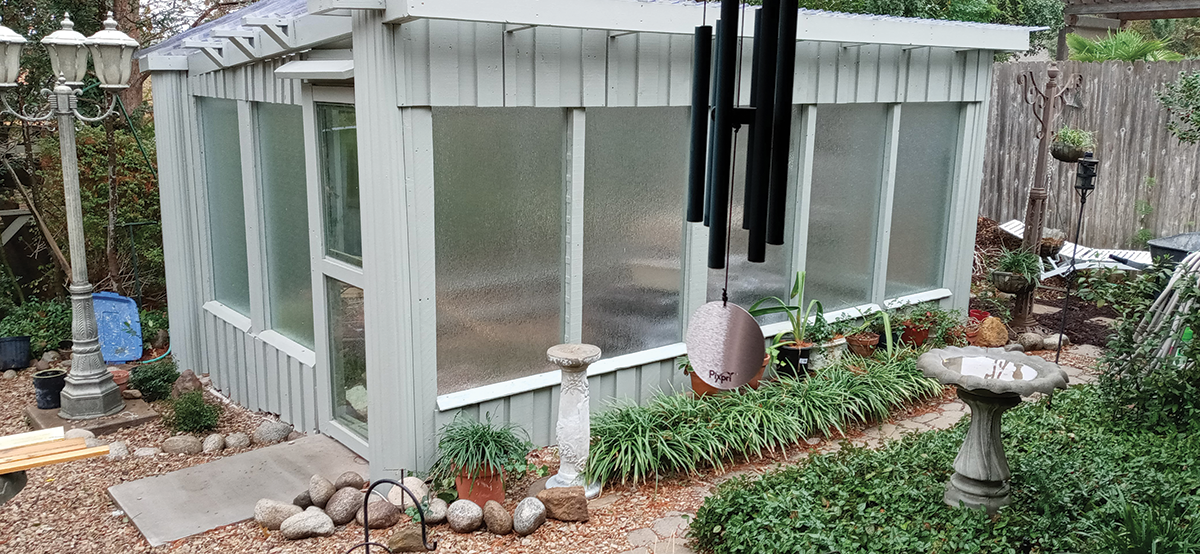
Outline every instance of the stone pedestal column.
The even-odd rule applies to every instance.
[[[958,396],[971,408],[971,419],[969,429],[954,463],[955,472],[947,485],[944,500],[948,505],[957,507],[961,504],[971,508],[983,508],[990,514],[995,514],[999,508],[1010,503],[1008,480],[1011,476],[1001,437],[1001,421],[1003,412],[1021,403],[1020,394],[1012,393],[995,394],[985,390],[969,390],[959,387]]]
[[[586,467],[590,444],[590,426],[589,393],[586,371],[589,365],[600,358],[602,352],[597,346],[582,344],[561,344],[547,349],[548,360],[561,367],[562,378],[559,416],[556,429],[560,458],[560,471],[548,480],[545,488],[581,486],[585,487],[585,496],[590,499],[600,495],[600,483],[585,483],[582,475]]]

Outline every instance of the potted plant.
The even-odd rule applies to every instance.
[[[813,345],[806,335],[809,318],[824,312],[819,301],[813,300],[805,307],[803,303],[804,297],[805,271],[797,272],[789,297],[790,304],[777,297],[769,297],[761,299],[754,303],[748,311],[754,317],[771,314],[785,313],[791,325],[791,331],[786,331],[776,336],[775,343],[779,349],[778,373],[798,377],[806,373],[810,351]],[[762,306],[771,302],[775,305]]]
[[[687,356],[683,356],[677,359],[677,367],[686,375],[690,377],[693,393],[698,397],[718,394],[726,391],[712,386],[700,379],[691,365]],[[753,389],[758,389],[766,368],[774,362],[778,354],[778,348],[773,342],[766,350],[762,364],[753,378],[745,385]]]
[[[507,470],[525,467],[525,458],[531,447],[527,433],[516,424],[494,425],[488,413],[482,422],[459,413],[453,420],[440,429],[438,445],[440,455],[431,468],[431,474],[437,479],[446,480],[453,477],[458,498],[471,500],[481,507],[490,499],[503,503],[505,498],[504,476]]]
[[[59,368],[40,370],[33,375],[33,380],[36,396],[36,405],[38,409],[56,409],[60,407],[60,394],[65,385],[68,370]]]
[[[845,324],[840,320],[832,324],[828,323],[824,316],[823,312],[818,312],[808,330],[809,340],[815,344],[810,358],[809,367],[814,370],[839,362],[847,347],[847,342],[844,336]]]
[[[1051,153],[1054,158],[1067,163],[1074,163],[1083,158],[1086,151],[1092,149],[1095,145],[1093,133],[1069,127],[1063,127],[1056,133],[1051,148]]]
[[[1013,294],[1029,291],[1038,286],[1036,277],[1041,271],[1041,265],[1036,255],[1031,251],[1024,249],[1007,250],[1006,248],[997,260],[997,269],[991,273],[990,279],[994,286],[1002,292]]]

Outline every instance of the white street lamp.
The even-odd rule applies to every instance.
[[[97,75],[103,89],[116,90],[126,88],[131,72],[132,54],[138,43],[118,30],[110,12],[103,29],[88,39],[74,29],[68,14],[62,21],[62,28],[44,38],[41,43],[46,46],[57,81],[54,89],[41,91],[49,100],[48,111],[40,114],[20,113],[13,109],[2,95],[3,113],[9,113],[25,121],[44,121],[56,116],[58,124],[71,268],[71,283],[73,352],[70,372],[61,395],[60,417],[67,419],[90,419],[117,413],[125,407],[120,392],[106,368],[101,353],[92,298],[93,286],[88,282],[75,137],[75,121],[97,122],[113,114],[117,99],[114,94],[106,111],[96,117],[86,117],[77,110],[77,102],[87,69],[88,49],[92,50]],[[14,87],[19,71],[19,52],[26,39],[7,28],[0,25],[0,87]]]

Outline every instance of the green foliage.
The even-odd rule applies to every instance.
[[[634,483],[678,472],[693,473],[703,467],[718,467],[737,456],[747,457],[785,448],[808,436],[842,430],[848,423],[886,418],[891,411],[915,400],[939,394],[942,389],[938,383],[922,376],[915,364],[915,353],[909,352],[889,360],[866,360],[847,354],[840,363],[821,368],[802,381],[785,378],[763,385],[758,389],[696,398],[680,395],[657,395],[644,406],[622,403],[592,419],[592,444],[587,469],[588,476],[603,482]]]
[[[1082,149],[1087,149],[1095,146],[1094,134],[1090,131],[1086,131],[1069,127],[1063,127],[1055,134],[1055,141],[1074,147]]]
[[[805,334],[809,319],[818,316],[823,316],[823,309],[819,300],[811,300],[807,307],[803,306],[804,301],[805,271],[797,272],[787,303],[778,297],[769,297],[761,299],[754,303],[747,312],[756,317],[772,314],[785,313],[792,327],[792,336],[798,345],[811,341]],[[764,308],[763,304],[774,303]]]
[[[1125,505],[1107,500],[1122,495],[1138,505],[1158,507],[1176,529],[1148,527],[1147,535],[1159,533],[1159,552],[1182,552],[1195,543],[1175,542],[1180,536],[1195,535],[1200,516],[1200,435],[1166,437],[1111,428],[1112,420],[1095,416],[1097,398],[1094,388],[1076,388],[1054,396],[1053,411],[1043,403],[1024,403],[1004,415],[1003,431],[1012,478],[1012,503],[993,518],[981,511],[949,508],[941,498],[965,433],[965,423],[949,430],[911,435],[877,450],[844,447],[837,453],[811,457],[797,465],[753,480],[742,476],[725,483],[701,507],[689,529],[698,551],[722,554],[865,552],[884,554],[938,553],[1115,552],[1091,530],[1124,526]]]
[[[1167,45],[1161,41],[1147,38],[1137,32],[1125,30],[1109,35],[1105,38],[1092,40],[1073,33],[1067,35],[1066,39],[1070,52],[1070,59],[1085,62],[1099,62],[1116,60],[1129,62],[1138,61],[1172,61],[1184,59],[1181,55],[1167,49]]]
[[[139,317],[143,339],[150,340],[161,330],[169,329],[168,311],[164,308],[162,309],[139,309]]]
[[[1165,506],[1150,506],[1126,500],[1122,494],[1115,500],[1108,500],[1116,509],[1118,518],[1113,525],[1093,528],[1091,535],[1097,539],[1102,552],[1118,554],[1165,553],[1186,553],[1200,551],[1200,524],[1191,524],[1180,510],[1180,505],[1186,505],[1186,499],[1174,498]]]
[[[1154,234],[1150,229],[1144,228],[1139,228],[1139,230],[1135,233],[1131,239],[1131,242],[1135,248],[1144,249],[1148,246],[1149,241],[1155,239]]]
[[[1021,275],[1027,278],[1032,278],[1040,274],[1041,270],[1040,260],[1032,251],[1021,248],[1011,250],[1005,249],[1001,255],[997,258],[997,270]]]
[[[1175,136],[1181,143],[1192,144],[1200,141],[1200,71],[1194,71],[1190,73],[1181,71],[1177,79],[1167,84],[1155,93],[1159,101],[1171,116],[1167,127],[1169,132]]]
[[[175,431],[192,433],[210,431],[216,429],[222,409],[220,405],[207,402],[202,391],[194,390],[183,394],[173,402],[170,410],[164,418],[164,424]]]
[[[526,432],[516,424],[510,423],[498,426],[492,423],[490,414],[485,414],[485,421],[478,421],[459,412],[452,421],[440,429],[438,447],[440,456],[429,472],[436,479],[452,479],[462,471],[466,471],[469,477],[474,478],[487,469],[503,469],[507,472],[524,475],[528,468],[525,457],[532,448]]]
[[[129,388],[141,391],[144,399],[148,402],[169,398],[173,386],[179,375],[173,361],[165,360],[156,363],[137,366],[131,372],[129,383]]]
[[[964,320],[961,310],[943,310],[937,302],[923,302],[918,304],[901,307],[893,317],[898,318],[900,327],[929,330],[929,339],[935,347],[959,342],[956,335]]]
[[[47,350],[57,349],[60,341],[71,339],[72,314],[70,305],[65,301],[56,299],[48,300],[41,300],[37,298],[29,298],[22,305],[12,308],[7,316],[0,320],[0,336],[31,336],[31,355],[38,357]]]
[[[1083,272],[1078,272],[1077,287],[1079,297],[1100,307],[1110,306],[1121,314],[1123,319],[1140,318],[1150,306],[1170,280],[1173,269],[1166,256],[1158,258],[1152,266],[1140,272],[1132,274],[1112,268],[1095,269]]]

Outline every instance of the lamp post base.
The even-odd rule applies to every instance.
[[[118,387],[113,381],[111,374],[105,371],[98,375],[82,377],[71,374],[67,378],[67,383],[61,394],[61,408],[58,415],[63,419],[76,420],[92,419],[116,414],[124,409],[125,405]]]

